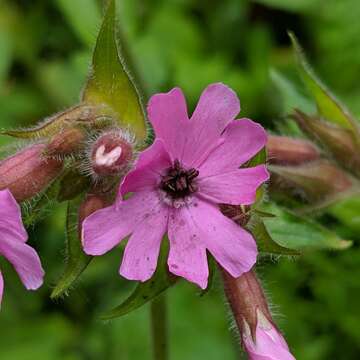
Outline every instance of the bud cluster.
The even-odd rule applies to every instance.
[[[269,169],[272,173],[269,192],[275,196],[283,197],[285,193],[312,204],[326,204],[355,191],[360,175],[360,140],[354,132],[323,120],[317,117],[311,117],[298,110],[294,110],[293,118],[304,133],[317,143],[304,139],[298,139],[282,136],[269,136],[267,147],[269,162]]]
[[[4,134],[23,138],[36,139],[36,143],[31,144],[0,162],[0,190],[9,189],[19,203],[27,200],[42,192],[66,170],[77,167],[80,171],[79,176],[89,176],[91,183],[97,183],[101,180],[116,177],[116,181],[127,172],[132,162],[134,155],[134,140],[130,134],[114,125],[114,121],[103,122],[104,116],[100,116],[97,122],[96,109],[80,105],[67,111],[54,116],[39,126],[29,130],[6,132]],[[117,182],[105,181],[107,188],[109,183],[115,184]]]

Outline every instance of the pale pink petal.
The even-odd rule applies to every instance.
[[[142,222],[137,225],[126,246],[120,270],[120,274],[124,277],[130,280],[135,280],[144,282],[151,278],[156,269],[159,252],[162,238],[166,231],[168,219],[168,207],[166,206],[160,206],[146,218]]]
[[[3,277],[1,271],[0,272],[0,309],[1,307],[2,299],[3,295],[4,285]]]
[[[172,160],[181,159],[187,139],[186,138],[189,131],[190,124],[187,112],[186,101],[180,88],[173,88],[170,92],[157,94],[150,98],[147,109],[149,118],[154,128],[157,139],[161,139],[164,141],[166,148],[172,157]]]
[[[224,139],[223,143],[216,148],[199,168],[200,173],[204,177],[216,174],[220,174],[229,171],[234,170],[239,167],[255,155],[265,146],[267,139],[266,133],[262,126],[248,119],[233,120],[226,128],[222,137]]]
[[[285,340],[281,334],[274,326],[269,323],[269,326],[264,327],[258,323],[256,330],[256,339],[255,344],[252,338],[249,331],[242,336],[246,351],[248,352],[249,358],[251,360],[295,360],[295,358],[290,352]]]
[[[198,181],[199,193],[202,197],[217,203],[223,203],[237,205],[249,205],[255,202],[257,188],[269,178],[269,174],[264,165],[260,165],[250,168],[242,168],[233,171],[203,178],[201,176]]]
[[[227,126],[236,116],[240,110],[240,102],[235,92],[228,87],[221,83],[217,83],[208,86],[203,92],[191,118],[191,127],[187,135],[187,145],[181,158],[186,165],[190,167],[197,167],[206,159],[210,152],[216,148],[223,140],[220,136]]]
[[[160,178],[164,171],[171,166],[171,160],[169,155],[165,148],[163,141],[157,138],[154,143],[147,149],[141,153],[134,169],[128,173],[120,187],[121,195],[131,192],[147,190],[154,190],[160,181]]]
[[[4,237],[3,238],[1,233],[0,246],[0,254],[6,258],[14,267],[25,287],[30,290],[34,290],[42,286],[44,274],[39,257],[34,249],[25,243],[18,241],[18,238]]]
[[[203,241],[206,247],[214,257],[218,263],[234,277],[236,278],[245,272],[249,271],[256,262],[257,252],[257,248],[256,243],[251,234],[231,220],[223,215],[215,205],[202,200],[196,201],[194,198],[194,202],[190,209],[193,223],[193,229],[195,228],[199,234],[199,238]]]
[[[84,250],[88,255],[101,255],[107,252],[117,245],[127,236],[134,231],[141,222],[152,214],[157,212],[161,202],[157,193],[153,192],[137,192],[127,200],[119,202],[112,206],[99,210],[87,217],[83,223],[82,232],[82,238]]]
[[[197,284],[203,289],[207,288],[208,274],[208,268],[206,250],[201,236],[203,235],[194,224],[193,219],[193,215],[190,209],[185,206],[179,209],[172,209],[170,215],[169,222],[168,235],[170,243],[170,248],[168,262],[169,270],[174,274],[182,277],[193,283]]]
[[[0,242],[3,237],[9,237],[14,240],[23,242],[24,244],[27,240],[28,236],[22,222],[21,213],[20,207],[11,193],[8,189],[0,190]]]

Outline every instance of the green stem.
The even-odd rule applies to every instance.
[[[153,355],[155,360],[168,360],[168,341],[167,314],[166,297],[164,293],[151,302],[151,326],[153,349]]]

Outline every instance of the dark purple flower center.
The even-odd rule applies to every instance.
[[[180,160],[175,160],[173,166],[168,169],[166,173],[163,177],[160,185],[161,189],[167,193],[171,198],[176,199],[184,198],[197,191],[197,186],[194,180],[199,175],[199,171],[194,168],[188,170],[183,168],[179,161]]]

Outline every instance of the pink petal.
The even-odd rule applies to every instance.
[[[190,126],[187,112],[186,101],[180,88],[173,88],[170,92],[166,93],[157,94],[151,97],[147,108],[150,121],[154,128],[157,139],[161,139],[164,141],[166,148],[172,157],[172,160],[181,159],[184,148],[187,141],[186,138]]]
[[[121,275],[130,280],[146,281],[151,278],[154,273],[155,272],[162,239],[167,227],[168,215],[168,207],[160,207],[141,222],[135,229],[126,246],[120,271]]]
[[[235,278],[250,270],[256,261],[257,255],[257,248],[256,243],[251,234],[231,220],[223,215],[216,206],[210,203],[201,200],[194,203],[190,210],[192,214],[193,225],[201,235],[201,238],[207,248],[219,264]]]
[[[11,237],[11,239],[25,243],[27,240],[28,236],[22,222],[21,213],[20,207],[11,193],[8,189],[0,190],[0,243],[2,237]]]
[[[170,271],[177,275],[184,277],[190,281],[197,283],[200,287],[205,288],[207,283],[208,270],[207,265],[205,248],[209,250],[220,265],[224,268],[234,277],[238,277],[243,273],[249,271],[256,261],[257,253],[257,249],[256,244],[251,234],[246,231],[225,216],[221,214],[217,207],[199,199],[194,198],[192,204],[173,211],[173,215],[170,215],[169,226],[170,252],[168,262]]]
[[[224,140],[222,144],[213,151],[199,169],[200,173],[204,177],[229,171],[234,170],[239,167],[259,152],[265,145],[267,140],[266,131],[258,124],[249,119],[233,120],[227,127],[222,137]]]
[[[254,343],[250,334],[243,336],[243,341],[250,360],[295,360],[294,356],[290,352],[285,340],[275,327],[271,325],[265,328],[258,324],[256,331],[256,342]]]
[[[193,223],[193,215],[190,210],[190,209],[185,206],[179,209],[172,209],[170,214],[168,234],[170,245],[168,261],[169,270],[174,274],[182,277],[193,283],[197,284],[203,289],[207,288],[208,269],[206,249],[202,240],[201,235]]]
[[[217,83],[208,86],[203,92],[196,108],[191,118],[191,129],[187,135],[188,139],[188,143],[183,156],[184,163],[191,167],[197,167],[206,159],[210,152],[218,146],[223,141],[220,137],[222,133],[229,123],[233,120],[240,110],[240,102],[235,92],[228,87],[221,83]]]
[[[14,267],[25,287],[30,290],[34,290],[38,288],[42,285],[43,281],[44,274],[39,257],[34,249],[28,245],[22,242],[18,241],[18,238],[6,237],[2,237],[0,243],[0,254],[4,256]]]
[[[3,295],[4,285],[3,277],[1,271],[0,272],[0,309],[1,307],[2,299]]]
[[[157,212],[162,203],[156,192],[145,191],[136,193],[125,201],[120,201],[114,205],[95,212],[84,220],[82,230],[82,238],[84,250],[88,255],[101,255],[107,252],[117,245],[127,236],[134,231],[141,222],[152,214]]]
[[[126,194],[127,192],[131,192],[147,190],[154,190],[156,186],[160,181],[160,177],[164,170],[171,166],[171,160],[169,155],[165,148],[163,141],[157,138],[154,143],[147,149],[141,153],[134,169],[128,173],[120,187],[120,191],[122,195]]]
[[[198,182],[199,188],[199,194],[203,197],[217,203],[223,203],[237,205],[248,205],[254,203],[256,196],[256,189],[269,178],[269,174],[264,165],[259,165],[252,168],[244,168],[221,174],[203,178],[200,178]]]
[[[198,104],[190,120],[188,118],[184,96],[180,89],[176,88],[165,94],[158,94],[153,96],[150,100],[148,107],[149,118],[155,130],[156,136],[164,141],[166,148],[171,156],[172,160],[179,159],[186,167],[197,167],[204,161],[211,151],[215,148],[222,142],[221,135],[228,124],[233,120],[240,110],[240,106],[239,101],[235,93],[230,88],[220,83],[209,85],[205,90],[201,96]]]

